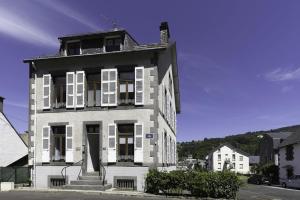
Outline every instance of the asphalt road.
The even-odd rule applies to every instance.
[[[247,185],[239,189],[238,198],[240,200],[300,200],[300,190],[288,189],[277,187],[262,185]]]
[[[0,192],[0,200],[143,200],[154,200],[167,199],[164,197],[155,198],[151,197],[144,197],[126,196],[122,195],[102,194],[85,193],[75,192],[61,192],[63,191],[57,192],[53,192],[22,191],[12,191],[8,192]],[[171,198],[175,200],[177,199],[173,198]]]

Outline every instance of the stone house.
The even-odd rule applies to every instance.
[[[286,181],[290,178],[295,175],[300,175],[300,134],[299,132],[295,132],[284,140],[279,146],[279,180],[281,184],[286,183]]]
[[[108,31],[64,36],[59,38],[60,45],[59,52],[55,55],[38,57],[24,60],[29,66],[30,98],[30,123],[29,130],[30,138],[29,165],[33,166],[32,175],[32,180],[35,187],[40,188],[54,187],[66,184],[63,188],[103,190],[110,186],[123,189],[134,189],[143,192],[145,177],[150,168],[157,168],[163,170],[171,170],[176,168],[176,116],[180,111],[180,99],[177,60],[176,43],[170,40],[170,34],[167,21],[160,24],[160,42],[152,44],[140,44],[124,29],[115,29]]]

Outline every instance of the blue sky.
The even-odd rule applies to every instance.
[[[88,32],[110,29],[112,20],[116,21],[119,26],[125,28],[141,43],[159,42],[159,25],[161,21],[168,21],[171,33],[171,38],[177,42],[178,60],[180,71],[180,81],[182,112],[178,117],[178,140],[182,141],[216,137],[258,130],[263,130],[297,124],[300,120],[300,1],[259,0],[237,1],[230,0],[224,1],[211,0],[179,1],[161,1],[157,0],[147,1],[134,0],[128,1],[120,1],[112,0],[108,1],[92,0],[87,1],[55,0],[42,1],[34,0],[0,0],[0,96],[6,97],[5,112],[18,131],[22,132],[27,130],[28,113],[27,109],[28,99],[28,66],[22,63],[23,59],[45,54],[52,54],[58,51],[57,37],[66,34]]]

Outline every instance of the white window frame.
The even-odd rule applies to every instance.
[[[51,74],[43,74],[43,109],[50,109],[51,107],[51,89],[52,89],[51,85],[52,83],[52,79]],[[45,93],[45,87],[48,87],[49,89],[49,96],[46,96]],[[47,97],[49,102],[48,103],[49,106],[45,106],[44,102]],[[49,77],[49,84],[45,84],[45,77]]]
[[[74,108],[75,104],[75,97],[76,99],[75,91],[76,83],[75,85],[76,79],[75,72],[67,72],[66,75],[66,108]],[[68,105],[68,97],[71,96],[73,97],[73,100],[72,105]],[[69,89],[68,85],[69,86],[72,85],[73,87],[73,95],[70,95],[69,93]],[[73,83],[69,83],[68,80],[68,75],[72,75],[73,77]]]
[[[145,77],[144,73],[145,69],[144,71],[144,66],[138,66],[140,67],[135,67],[135,105],[144,105],[145,92],[144,79],[145,81],[144,75]],[[137,86],[136,82],[138,81],[142,81],[142,90],[140,91],[137,90]],[[137,93],[142,93],[142,102],[137,102],[137,97],[136,99]],[[142,78],[137,78],[137,70],[142,70]]]
[[[113,69],[102,69],[101,72],[101,105],[102,107],[109,106],[117,106],[117,99],[118,93],[117,95],[118,87],[117,85],[118,81],[118,72],[116,68],[111,68]],[[116,79],[115,80],[111,80],[110,73],[111,71],[115,71],[116,75]],[[110,94],[115,94],[115,103],[111,103],[110,100]],[[108,103],[103,103],[103,95],[106,94],[108,95]],[[104,83],[108,83],[108,91],[106,92],[104,92],[103,85]],[[103,76],[104,72],[108,72],[108,80],[103,80]],[[115,89],[114,91],[110,91],[110,85],[111,83],[115,83]]]
[[[85,71],[76,71],[76,107],[79,108],[84,108],[85,104],[85,81],[86,83],[85,78],[86,80],[85,75]],[[81,83],[78,82],[78,74],[79,74],[82,73],[83,75],[83,82]],[[78,93],[77,89],[78,85],[82,85],[83,89],[81,94],[78,94]],[[82,104],[78,104],[77,99],[78,96],[82,96]]]

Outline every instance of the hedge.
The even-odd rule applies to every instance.
[[[158,194],[162,192],[162,193],[166,195],[180,195],[184,192],[196,197],[228,198],[227,199],[236,197],[236,194],[239,188],[239,181],[237,175],[231,172],[210,172],[188,171],[180,171],[182,170],[168,172],[151,169],[147,175],[146,180],[146,193]]]

